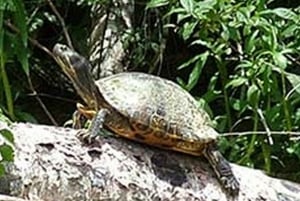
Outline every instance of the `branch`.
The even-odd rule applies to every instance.
[[[158,200],[187,200],[226,201],[232,199],[224,193],[215,177],[211,168],[204,159],[170,151],[165,151],[116,137],[101,137],[91,146],[82,145],[75,136],[76,130],[64,128],[20,123],[9,126],[0,123],[0,130],[7,128],[13,131],[15,139],[15,161],[7,167],[7,173],[0,183],[5,185],[0,185],[0,193],[4,187],[8,187],[11,194],[18,195],[29,199],[53,201],[62,200],[70,200],[74,201],[81,200],[143,200],[147,201]],[[233,200],[240,201],[270,200],[274,201],[285,200],[293,201],[300,200],[300,185],[287,181],[269,177],[260,171],[232,164],[233,171],[241,183],[240,195]]]
[[[58,124],[52,115],[43,102],[40,98],[33,85],[31,79],[29,75],[27,75],[26,74],[29,86],[29,87],[32,93],[36,99],[38,103],[39,103],[43,110],[46,114],[48,118],[49,118],[53,125],[57,126]],[[46,53],[54,59],[54,55],[52,53],[49,49],[42,45],[36,40],[30,37],[29,36],[29,41],[34,45],[38,47],[40,49]],[[5,25],[11,29],[13,31],[18,34],[20,33],[19,29],[12,24],[8,21],[5,21]]]
[[[72,44],[71,38],[67,30],[64,20],[56,8],[51,0],[46,0],[49,5],[54,13],[57,17],[62,27],[64,35],[67,41],[68,46],[72,49],[74,49],[73,45]]]

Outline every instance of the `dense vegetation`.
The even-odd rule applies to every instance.
[[[300,6],[294,1],[260,0],[183,0],[179,1],[154,0],[150,1],[137,1],[133,34],[124,36],[127,41],[132,69],[156,73],[176,81],[193,95],[211,116],[217,130],[221,133],[239,133],[240,135],[223,137],[220,143],[221,149],[230,160],[240,164],[263,169],[268,173],[300,181],[300,146],[298,134],[300,122]],[[1,0],[0,5],[0,116],[7,116],[12,120],[49,123],[49,119],[27,105],[35,104],[40,109],[43,100],[49,103],[42,111],[53,113],[54,119],[63,116],[60,124],[71,116],[73,106],[64,114],[51,110],[51,104],[57,106],[62,100],[54,102],[41,98],[44,93],[57,98],[66,85],[55,85],[43,70],[55,65],[51,58],[40,48],[39,43],[50,49],[58,41],[64,41],[61,22],[48,1]],[[67,27],[76,47],[82,52],[86,51],[86,40],[89,35],[90,20],[87,12],[93,1],[61,1],[55,1],[55,6],[64,18]],[[11,156],[4,158],[6,152],[0,145],[0,152],[4,159],[11,160]],[[144,22],[147,26],[140,27]],[[69,105],[74,103],[65,102]]]

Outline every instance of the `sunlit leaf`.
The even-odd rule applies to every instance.
[[[190,73],[188,83],[186,86],[187,90],[191,90],[196,84],[197,83],[199,78],[201,74],[201,72],[206,62],[207,58],[209,54],[210,53],[206,52],[202,54],[201,55],[199,59],[196,63],[194,67],[192,72]]]
[[[230,33],[227,25],[223,23],[221,23],[221,24],[223,31],[221,32],[221,36],[224,40],[228,40],[230,36]]]
[[[182,6],[188,13],[192,13],[194,9],[194,1],[192,0],[180,0],[180,2]]]
[[[3,160],[6,161],[13,161],[14,156],[14,152],[12,147],[6,144],[2,144],[4,145],[0,145],[0,153],[2,157]]]
[[[195,27],[196,27],[198,23],[197,21],[195,22],[188,22],[184,24],[182,36],[184,40],[185,40],[189,39],[191,35],[194,31]]]
[[[27,76],[28,74],[29,76],[29,68],[28,59],[27,44],[28,36],[27,32],[26,13],[25,7],[24,6],[23,1],[19,0],[13,0],[17,10],[14,13],[14,20],[19,30],[19,33],[21,37],[21,41],[17,40],[15,42],[16,47],[17,55],[16,55],[18,59],[21,64],[23,69]]]
[[[6,129],[2,129],[4,130],[0,130],[0,135],[2,135],[2,137],[6,138],[4,139],[11,143],[14,143],[14,138],[12,132]]]
[[[256,39],[258,35],[259,31],[260,30],[255,30],[248,40],[246,40],[245,49],[245,51],[249,54],[250,54],[255,50],[256,46],[256,41],[257,41]]]
[[[300,96],[300,76],[296,74],[290,73],[286,73],[286,77],[293,87],[293,91],[294,89]]]
[[[181,65],[178,67],[176,68],[179,70],[180,70],[189,66],[194,63],[201,58],[201,55],[196,55],[196,56],[192,58],[186,62],[185,62]]]
[[[266,10],[260,13],[261,14],[274,14],[284,19],[296,21],[300,20],[299,19],[298,15],[290,9],[286,8],[274,8],[276,9],[272,9]]]
[[[269,33],[268,39],[271,51],[274,51],[272,52],[276,51],[276,50],[278,46],[277,31],[275,27],[272,27],[270,30],[270,35]]]
[[[277,64],[280,68],[285,69],[287,65],[287,61],[288,62],[285,56],[283,56],[285,55],[279,52],[275,52],[274,54],[273,52],[273,57],[276,65]]]
[[[249,103],[252,107],[256,105],[258,100],[259,92],[260,94],[258,87],[254,84],[253,84],[248,88],[247,93],[247,99]]]
[[[227,83],[226,88],[232,87],[235,88],[239,86],[243,85],[247,83],[248,79],[243,77],[238,77],[234,79]]]
[[[171,2],[168,0],[151,0],[151,1],[147,3],[146,9],[153,8],[155,8],[167,5]]]

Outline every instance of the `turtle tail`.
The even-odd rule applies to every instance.
[[[207,147],[204,152],[205,157],[206,157],[213,168],[223,188],[231,194],[233,195],[237,195],[239,191],[239,187],[240,185],[233,173],[231,167],[229,163],[222,155],[218,150],[217,147],[216,143],[212,143],[207,146]]]

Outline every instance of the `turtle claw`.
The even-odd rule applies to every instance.
[[[108,131],[104,129],[99,129],[101,130],[97,133],[93,132],[88,131],[90,130],[84,129],[82,129],[77,132],[76,137],[82,142],[86,144],[92,144],[95,140],[97,137],[102,136],[105,138],[106,137],[110,137],[115,136],[114,134],[109,131]]]
[[[85,143],[90,144],[93,142],[98,135],[98,134],[102,136],[109,136],[109,132],[105,132],[104,128],[103,130],[103,125],[105,118],[105,117],[109,111],[106,109],[102,109],[98,111],[94,117],[88,129],[89,130],[80,130],[76,135],[79,140]]]
[[[80,130],[79,130],[76,135],[77,138],[82,142],[86,144],[90,144],[95,140],[96,136],[92,135],[88,130],[84,129]]]
[[[234,195],[238,195],[239,191],[240,185],[239,183],[235,177],[229,177],[231,178],[225,177],[221,177],[220,180],[223,185],[223,186],[230,194],[236,196]]]
[[[213,168],[215,173],[219,180],[222,185],[223,189],[229,194],[233,196],[237,196],[239,194],[239,190],[240,186],[239,182],[236,178],[233,172],[229,163],[221,154],[217,149],[217,148],[216,144],[210,144],[206,149],[204,153],[209,162]]]

